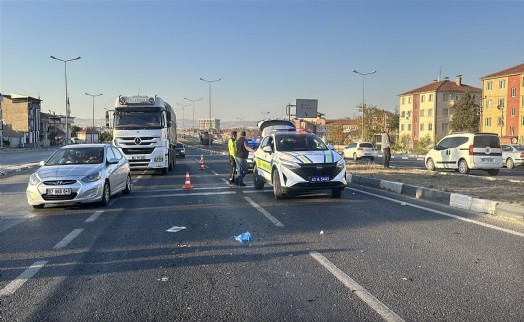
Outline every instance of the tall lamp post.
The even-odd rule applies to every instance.
[[[181,108],[181,109],[183,113],[181,125],[182,128],[183,126],[182,127],[185,117],[185,111],[184,113],[185,107],[187,107],[192,106],[188,104],[188,105],[179,104],[178,101],[176,104],[182,107]]]
[[[75,58],[66,60],[61,59],[51,55],[50,58],[53,59],[64,62],[64,67],[65,67],[64,71],[65,79],[65,86],[66,116],[66,144],[70,144],[69,129],[69,119],[68,121],[69,115],[69,101],[68,97],[67,76],[67,62],[81,59],[81,57],[79,56]]]
[[[362,128],[361,141],[365,140],[364,139],[364,125],[365,105],[365,80],[365,76],[368,75],[376,73],[376,71],[372,71],[367,73],[363,73],[359,72],[356,70],[351,70],[355,73],[362,75]]]
[[[498,108],[501,112],[501,117],[499,123],[499,124],[501,128],[501,132],[500,137],[502,137],[503,132],[504,120],[503,109],[504,111],[504,106],[497,105],[497,110]]]
[[[211,120],[211,85],[213,82],[217,82],[221,80],[220,78],[215,80],[208,80],[201,78],[199,79],[206,82],[208,82],[209,86],[209,126],[209,138],[208,143],[209,141],[209,148],[211,145],[211,132],[212,127]]]
[[[204,99],[202,98],[198,99],[194,99],[184,98],[184,99],[189,101],[192,102],[192,123],[193,121],[192,128],[193,133],[195,129],[194,121],[195,119],[194,116],[194,104],[196,101],[200,101]]]
[[[94,143],[94,136],[95,122],[94,103],[94,99],[95,97],[103,95],[104,94],[94,94],[84,93],[87,95],[92,97],[92,126],[91,139],[91,143]]]

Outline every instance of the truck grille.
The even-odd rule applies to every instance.
[[[146,154],[150,154],[153,153],[154,149],[155,148],[122,148],[123,153],[126,155]]]

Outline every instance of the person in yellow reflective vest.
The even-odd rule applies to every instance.
[[[230,135],[230,139],[228,141],[228,149],[229,153],[230,169],[229,181],[232,185],[236,183],[235,179],[236,171],[236,158],[235,160],[236,152],[236,146],[235,142],[237,137],[237,133],[236,131],[232,131]]]

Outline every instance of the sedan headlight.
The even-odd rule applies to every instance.
[[[98,181],[101,177],[101,172],[99,171],[97,172],[95,172],[83,178],[82,179],[83,182],[94,182]]]
[[[345,161],[343,158],[337,162],[337,168],[345,168]]]
[[[291,170],[295,170],[300,169],[300,166],[296,163],[288,161],[281,161],[282,166],[283,166]]]
[[[32,185],[36,185],[40,183],[41,181],[37,174],[38,173],[34,173],[30,176],[29,180],[29,184]]]

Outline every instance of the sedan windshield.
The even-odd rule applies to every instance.
[[[49,158],[45,164],[46,166],[61,165],[84,164],[101,164],[104,160],[104,147],[86,147],[84,148],[63,148],[58,150]]]
[[[324,143],[318,136],[312,135],[298,134],[300,135],[281,135],[276,137],[276,149],[279,151],[309,151],[328,150],[327,146]]]

